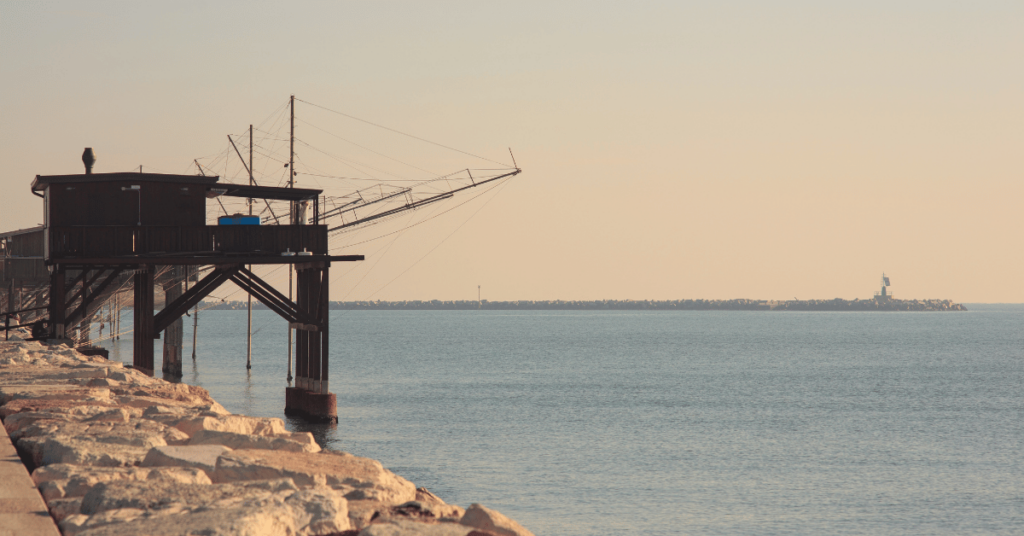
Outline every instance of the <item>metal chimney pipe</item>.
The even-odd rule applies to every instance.
[[[85,166],[85,174],[92,174],[92,168],[95,162],[95,159],[92,148],[85,148],[82,156],[82,160]]]

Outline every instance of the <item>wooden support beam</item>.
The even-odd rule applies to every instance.
[[[232,279],[236,284],[280,316],[291,322],[301,322],[288,299],[281,300],[254,282],[250,273],[248,274],[244,273],[236,274]]]
[[[163,364],[162,369],[164,373],[177,378],[182,378],[183,322],[180,316],[170,322],[166,328],[157,332],[163,331]],[[165,303],[171,304],[181,296],[183,283],[186,276],[186,267],[180,266],[169,267],[169,281],[164,284]]]
[[[268,289],[273,290],[269,285],[247,270],[243,269],[238,273],[233,275],[231,280],[273,311],[291,323],[309,324],[313,322],[307,316],[296,310],[295,304],[286,298],[279,298],[280,293],[270,293]]]
[[[51,273],[50,296],[50,334],[52,338],[60,339],[64,338],[65,318],[67,304],[65,300],[66,295],[65,286],[65,272],[64,267],[60,265],[55,265]]]
[[[309,389],[310,364],[311,360],[310,351],[310,339],[320,334],[303,330],[293,333],[295,359],[297,375],[296,385],[303,388]],[[303,313],[307,313],[308,301],[308,270],[296,271],[295,288],[295,294],[296,305]]]
[[[164,309],[158,313],[154,319],[154,328],[157,333],[164,330],[177,319],[228,280],[238,271],[238,266],[217,267],[171,304],[166,304]]]
[[[323,334],[318,332],[306,332],[307,336],[306,341],[310,384],[308,388],[315,392],[321,392],[322,371],[321,366],[322,359],[321,352],[321,338]],[[299,272],[300,280],[304,280],[303,306],[304,312],[314,317],[318,316],[315,307],[320,291],[320,269],[309,269]]]
[[[268,294],[287,306],[287,310],[292,313],[297,321],[307,323],[315,323],[307,321],[304,317],[303,311],[293,302],[290,299],[244,267],[240,269],[240,273],[243,274],[254,283],[259,286]]]
[[[107,277],[100,284],[94,291],[87,295],[83,295],[82,302],[76,310],[67,317],[66,325],[73,326],[81,322],[90,316],[101,304],[96,303],[96,298],[102,294],[124,271],[116,266]],[[101,268],[99,274],[106,270]]]
[[[320,339],[321,347],[320,352],[321,356],[321,388],[320,393],[325,395],[329,394],[329,293],[329,261],[320,271],[321,282],[319,290],[317,318],[322,324],[323,328],[320,333]]]
[[[296,358],[296,388],[322,394],[329,393],[328,373],[329,329],[329,277],[328,264],[320,266],[309,266],[297,271],[296,292],[296,302],[300,310],[314,320],[317,330],[305,329],[299,324],[291,324],[290,328],[297,329],[294,346]]]
[[[81,270],[78,276],[69,284],[65,284],[65,290],[68,291],[75,289],[79,283],[83,283],[88,274],[92,267]],[[79,293],[76,293],[76,295],[70,299],[66,299],[65,301],[68,305],[72,303],[79,297]],[[83,284],[83,290],[87,286]]]
[[[242,267],[234,281],[248,290],[249,289],[266,305],[290,322],[319,325],[312,316],[304,312],[302,308],[250,271]],[[271,302],[275,304],[276,308],[271,306]]]
[[[152,376],[154,369],[154,294],[154,266],[145,266],[134,274],[134,346],[133,367]]]
[[[77,289],[72,297],[66,300],[67,305],[70,306],[76,301],[84,296],[87,292],[103,274],[106,268],[101,266],[96,268],[95,273],[82,282],[81,288]],[[87,272],[93,271],[89,269],[87,270],[83,270],[82,276],[85,276]]]

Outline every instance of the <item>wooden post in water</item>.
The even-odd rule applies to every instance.
[[[288,186],[294,189],[294,94],[290,98],[290,151],[288,168],[289,172]],[[292,379],[292,356],[293,330],[290,325],[288,328],[287,353],[287,382],[291,383]],[[293,279],[294,265],[289,263],[289,301],[293,300]],[[290,225],[295,225],[296,213],[295,201],[290,201]]]
[[[196,359],[197,330],[198,332],[198,319],[199,305],[201,303],[197,303],[194,309],[193,320],[193,336],[192,355],[192,359],[194,363]],[[197,270],[199,268],[193,268]]]
[[[328,376],[329,368],[329,261],[297,265],[296,298],[295,305],[305,318],[315,323],[296,323],[292,326],[295,330],[295,386],[286,388],[285,415],[300,415],[310,421],[338,423],[336,395],[330,393]]]
[[[162,371],[174,377],[182,377],[183,318],[179,317],[165,329],[163,341],[163,360]],[[182,273],[187,273],[187,267],[175,266],[169,269],[169,283],[164,286],[165,304],[171,304],[182,295]]]
[[[252,368],[252,358],[252,294],[247,292],[248,301],[247,308],[247,361],[246,366],[247,370]],[[249,167],[248,165],[250,187],[254,185],[254,179],[252,171],[253,167],[253,126],[250,124],[249,135]],[[252,197],[247,200],[248,208],[248,214],[252,216]],[[252,271],[252,266],[248,265],[247,270]]]
[[[133,367],[153,376],[154,368],[154,305],[154,273],[157,266],[151,265],[140,265],[134,276],[135,295],[134,300],[134,331],[133,335],[134,347]]]

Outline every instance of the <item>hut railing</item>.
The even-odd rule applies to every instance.
[[[212,254],[256,254],[277,255],[287,250],[295,252],[307,250],[315,254],[327,254],[327,227],[322,225],[272,226],[82,226],[49,228],[49,259],[118,257],[141,255],[189,255],[206,256]]]
[[[49,282],[49,273],[43,260],[42,257],[34,258],[20,258],[16,257],[4,258],[0,257],[0,284],[6,284],[14,280],[32,283],[35,282]]]

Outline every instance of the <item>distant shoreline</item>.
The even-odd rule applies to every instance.
[[[829,300],[792,300],[786,301],[741,299],[723,300],[620,300],[566,301],[560,300],[480,301],[470,300],[448,301],[441,300],[379,301],[331,301],[329,307],[333,310],[702,310],[735,311],[878,311],[885,312],[908,311],[968,311],[964,305],[947,300],[903,300],[891,299],[845,300],[837,298]],[[247,302],[234,301],[217,303],[204,302],[202,308],[212,310],[244,310]],[[267,309],[263,304],[253,302],[253,309]]]

